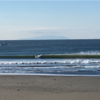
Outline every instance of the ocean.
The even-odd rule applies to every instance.
[[[93,59],[95,58],[90,59],[84,58],[64,59],[59,58],[52,59],[54,58],[48,59],[41,59],[43,58],[35,59],[16,59],[18,58],[13,59],[9,59],[5,58],[7,59],[0,59],[0,74],[3,75],[47,75],[72,76],[100,76],[100,59]],[[61,55],[72,54],[72,55],[76,54],[83,55],[87,54],[92,55],[100,55],[100,40],[98,39],[90,40],[71,40],[67,39],[69,40],[4,40],[0,41],[0,56],[12,56],[19,55],[23,56],[28,55],[56,55]],[[1,45],[5,42],[7,42],[7,45]]]

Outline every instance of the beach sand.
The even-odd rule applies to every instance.
[[[79,77],[73,76],[75,77],[69,76],[35,76],[21,75],[23,76],[17,75],[1,75],[0,78],[0,100],[100,100],[100,77]]]

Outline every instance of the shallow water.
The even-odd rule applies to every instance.
[[[99,77],[100,73],[100,59],[0,59],[0,74],[26,74],[33,75],[37,74],[40,75],[38,74],[45,75],[43,74],[54,75],[64,75],[62,76],[71,75],[80,75],[78,76],[82,75],[84,76],[85,75],[90,75],[88,76],[95,75],[93,76],[98,75]]]

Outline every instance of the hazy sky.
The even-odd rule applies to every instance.
[[[31,38],[31,39],[36,37],[42,38],[44,37],[49,38],[46,36],[55,37],[66,37],[70,39],[100,39],[100,1],[56,1],[41,1],[22,1],[18,0],[20,1],[0,1],[0,40],[7,39],[27,39]]]

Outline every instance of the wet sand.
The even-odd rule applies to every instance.
[[[8,75],[10,76],[4,75],[0,75],[0,100],[100,100],[100,77],[81,77],[74,76],[76,77],[64,76],[35,76],[21,75],[23,76],[17,75]]]

